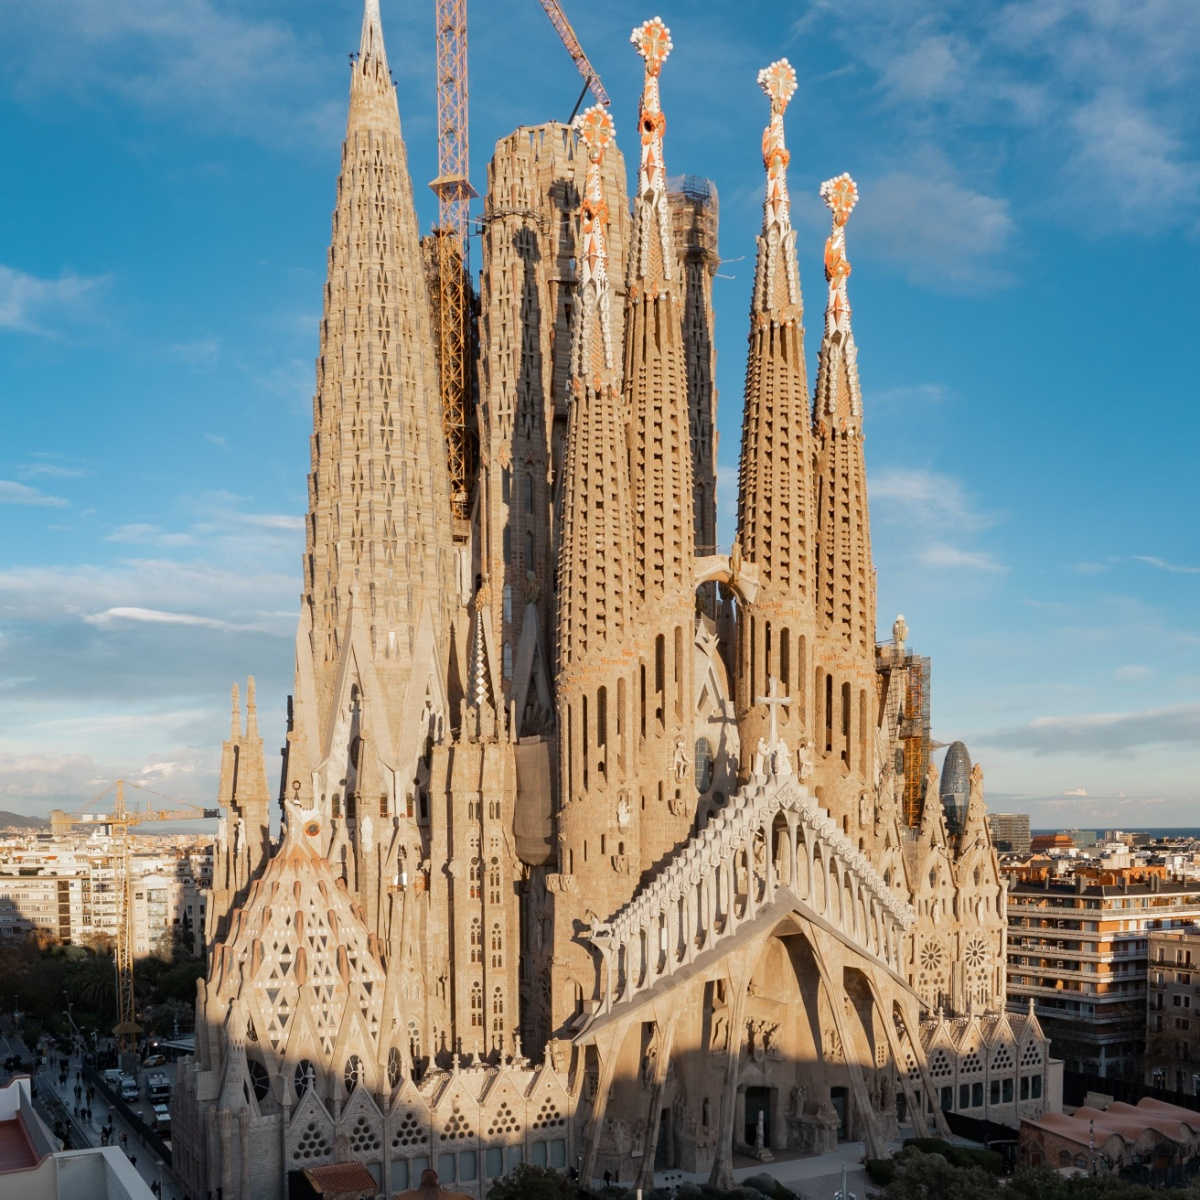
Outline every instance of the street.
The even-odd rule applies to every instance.
[[[110,1109],[100,1089],[88,1090],[94,1087],[82,1075],[82,1058],[76,1053],[67,1058],[51,1048],[47,1064],[38,1068],[35,1081],[38,1095],[52,1093],[62,1102],[73,1129],[73,1138],[91,1146],[110,1144],[122,1148],[150,1188],[159,1188],[162,1200],[183,1200],[184,1194],[172,1171],[141,1138],[138,1132],[128,1124],[115,1107]],[[142,1071],[139,1076],[140,1094],[138,1101],[129,1103],[149,1125],[153,1124],[152,1106],[145,1094],[144,1076],[148,1072]],[[162,1071],[173,1081],[174,1064],[167,1064],[152,1069]],[[113,1134],[107,1143],[102,1141],[102,1131],[111,1124]],[[59,1062],[64,1063],[67,1071],[65,1084],[61,1082],[63,1072]],[[79,1111],[90,1108],[90,1116]]]

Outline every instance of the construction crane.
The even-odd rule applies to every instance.
[[[132,1054],[140,1027],[136,1024],[133,964],[133,887],[130,867],[129,828],[144,823],[219,818],[219,809],[188,804],[172,809],[127,808],[124,787],[131,786],[155,795],[153,789],[118,779],[115,784],[114,806],[111,813],[86,810],[74,813],[53,809],[50,816],[52,833],[63,833],[78,825],[107,826],[116,843],[118,910],[115,964],[118,1021],[114,1028],[123,1060]],[[94,804],[109,794],[107,789],[93,799]]]
[[[587,57],[574,31],[557,0],[540,0],[543,8],[584,80],[584,84],[567,124],[571,123],[589,88],[598,104],[610,106],[611,101],[601,82],[597,73]]]
[[[467,38],[467,0],[435,0],[436,67],[438,130],[438,175],[429,185],[438,197],[438,224],[423,242],[424,265],[433,313],[443,427],[447,446],[452,515],[462,523],[467,519],[477,451],[469,411],[474,386],[473,295],[469,261],[470,200],[477,195],[469,180],[469,104]],[[557,0],[541,0],[542,6],[585,81],[571,116],[572,120],[589,87],[599,104],[610,105],[610,99]],[[456,536],[466,539],[465,523],[456,529]]]
[[[448,450],[452,513],[458,520],[466,520],[475,459],[474,434],[467,415],[473,388],[472,308],[473,294],[470,282],[468,231],[470,199],[477,194],[469,180],[467,41],[466,0],[435,0],[438,137],[438,175],[429,185],[438,197],[438,223],[425,243],[425,268],[432,302],[444,432]]]

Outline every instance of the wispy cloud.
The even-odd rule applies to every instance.
[[[193,545],[196,539],[189,533],[167,531],[156,525],[148,523],[129,523],[119,526],[107,535],[104,540],[109,542],[161,546],[165,547]]]
[[[1087,788],[1083,786],[1067,789],[1063,793],[1063,797],[1071,797],[1084,798],[1089,796]]]
[[[170,354],[187,365],[199,369],[209,369],[216,365],[221,349],[221,342],[216,337],[207,337],[173,344],[167,348]]]
[[[120,622],[140,622],[158,624],[191,626],[230,631],[241,631],[248,627],[235,625],[224,620],[187,613],[162,611],[137,607],[117,606],[83,617],[88,624],[104,626]]]
[[[65,507],[69,504],[66,499],[44,493],[37,489],[28,485],[13,481],[0,480],[0,504],[10,504],[41,507]]]
[[[0,263],[0,329],[52,337],[59,333],[63,322],[74,319],[85,313],[90,302],[108,282],[107,277],[89,277],[67,272],[56,278],[42,278]]]
[[[47,461],[36,461],[17,466],[16,473],[23,479],[42,477],[53,478],[79,478],[88,474],[87,470],[81,467],[74,467]]]
[[[1185,705],[1128,713],[1097,713],[1067,716],[1047,716],[1037,718],[1020,727],[976,736],[975,740],[983,744],[1022,749],[1039,756],[1083,752],[1117,756],[1145,747],[1172,744],[1195,744],[1200,738],[1200,705]]]
[[[1142,555],[1133,555],[1134,561],[1148,565],[1169,573],[1191,575],[1200,574],[1200,566],[1174,563],[1156,556]]]
[[[918,558],[922,565],[933,568],[962,569],[995,573],[1001,573],[1007,570],[1006,566],[990,554],[979,551],[970,551],[942,543],[935,543],[920,551]]]
[[[994,525],[997,517],[977,509],[959,480],[948,474],[925,469],[890,467],[878,471],[868,480],[873,516],[894,517],[907,523],[916,522],[931,528],[950,524],[957,529],[978,530]]]

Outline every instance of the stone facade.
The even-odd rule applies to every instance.
[[[452,519],[430,323],[412,196],[376,0],[366,0],[333,227],[317,375],[303,600],[282,784],[284,839],[267,854],[258,733],[236,720],[225,754],[209,977],[199,986],[197,1058],[181,1070],[174,1117],[180,1169],[197,1196],[218,1187],[226,1200],[284,1196],[291,1169],[361,1160],[387,1195],[416,1183],[426,1166],[473,1195],[521,1159],[647,1185],[666,1166],[728,1182],[734,1152],[822,1151],[848,1136],[881,1153],[903,1117],[920,1132],[944,1129],[942,1082],[930,1072],[929,1021],[961,1017],[989,1045],[1004,1038],[1004,895],[984,817],[981,771],[974,767],[962,828],[948,829],[932,769],[919,814],[906,814],[896,773],[902,722],[885,719],[881,679],[877,655],[859,375],[847,290],[846,226],[858,192],[847,175],[822,186],[834,220],[825,255],[828,292],[814,403],[809,398],[783,120],[797,80],[785,60],[760,73],[771,111],[763,143],[767,186],[752,305],[736,539],[728,555],[715,550],[712,277],[716,264],[716,190],[668,184],[660,83],[672,42],[657,18],[633,31],[644,66],[636,189],[629,205],[611,117],[597,107],[567,126],[523,128],[496,145],[484,205],[476,435],[480,451],[468,524]],[[1047,1048],[1031,1026],[1017,1042]]]

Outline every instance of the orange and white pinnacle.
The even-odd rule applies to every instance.
[[[644,80],[639,109],[639,125],[641,148],[637,194],[635,200],[635,256],[632,276],[656,290],[656,285],[672,279],[674,252],[667,194],[663,141],[666,121],[661,107],[659,81],[662,66],[673,48],[669,31],[660,17],[654,17],[633,29],[630,40],[644,61]]]
[[[596,104],[578,116],[574,125],[587,152],[588,163],[581,209],[581,235],[579,260],[579,333],[575,340],[573,374],[577,381],[610,382],[614,365],[611,345],[607,243],[608,210],[604,197],[602,166],[605,152],[614,139],[614,124],[607,110]]]

